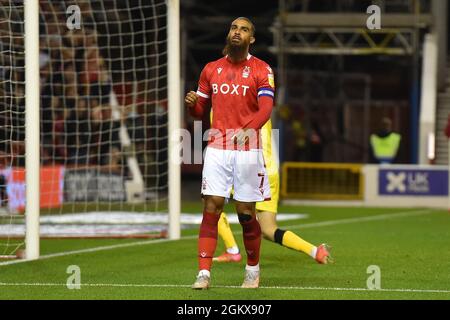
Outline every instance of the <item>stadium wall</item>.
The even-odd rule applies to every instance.
[[[85,202],[125,202],[127,199],[126,195],[125,180],[120,174],[104,170],[100,167],[70,168],[62,166],[46,166],[40,168],[40,208],[60,208],[64,203]],[[8,197],[8,207],[11,212],[24,212],[26,195],[25,194],[26,187],[25,180],[25,169],[18,167],[9,167],[0,170],[0,174],[6,178],[6,190]]]
[[[313,167],[317,181],[309,181],[317,192],[313,194],[297,193],[293,190],[284,190],[288,188],[295,188],[298,184],[287,183],[287,179],[283,176],[282,200],[284,204],[300,204],[385,207],[414,207],[447,208],[449,201],[449,178],[447,166],[417,165],[340,165],[324,163]],[[81,202],[116,201],[121,202],[126,201],[125,179],[120,175],[93,167],[75,169],[62,166],[49,166],[41,168],[41,208],[59,208],[64,203]],[[9,207],[12,211],[23,212],[25,205],[25,168],[5,168],[0,170],[0,174],[6,178]],[[351,196],[342,197],[335,193],[330,194],[328,189],[319,186],[332,184],[332,179],[342,179],[341,175],[336,175],[333,170],[348,170],[347,166],[356,173],[360,173],[360,178],[351,180],[359,184],[353,188],[356,196],[353,201]],[[305,166],[294,166],[294,168],[305,170]],[[317,174],[317,169],[323,169],[323,175]],[[323,189],[321,196],[317,189]],[[296,163],[289,163],[291,166]]]
[[[448,203],[448,168],[444,166],[418,165],[392,165],[386,166],[370,165],[366,165],[363,169],[365,179],[365,189],[364,204],[368,206],[401,207],[425,207],[446,208]]]
[[[355,195],[362,194],[361,199],[352,200],[348,197],[337,197],[331,198],[326,187],[334,183],[330,180],[339,175],[329,173],[331,169],[340,170],[333,164],[321,164],[325,175],[315,174],[321,180],[313,182],[317,191],[317,185],[324,184],[322,197],[316,192],[313,197],[304,196],[295,196],[295,190],[288,190],[282,193],[282,203],[290,205],[353,206],[384,207],[410,207],[447,208],[449,200],[449,178],[447,166],[418,165],[362,165],[359,171],[360,179],[354,179],[362,185],[354,186]],[[284,184],[290,177],[283,177]],[[285,183],[289,186],[297,184]],[[286,173],[285,163],[283,168]]]

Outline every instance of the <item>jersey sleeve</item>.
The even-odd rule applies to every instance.
[[[271,97],[273,100],[275,93],[275,81],[273,72],[269,65],[265,64],[263,64],[259,69],[258,75],[257,88],[258,98],[265,96]]]
[[[267,64],[263,63],[258,69],[257,87],[258,103],[258,112],[251,121],[247,124],[246,128],[259,129],[270,119],[274,101],[274,94],[275,88],[273,72],[271,68]]]
[[[210,71],[209,73],[210,64],[207,64],[203,69],[200,75],[198,86],[196,93],[198,95],[198,99],[196,105],[188,110],[192,116],[198,119],[202,118],[204,111],[208,105],[210,101],[210,96],[211,90],[209,77]]]
[[[205,99],[210,99],[211,93],[211,89],[209,76],[210,72],[209,73],[210,68],[210,64],[207,64],[203,69],[200,75],[200,78],[198,84],[198,88],[196,94],[201,97]]]

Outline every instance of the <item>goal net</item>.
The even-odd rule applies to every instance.
[[[40,134],[40,237],[151,237],[164,235],[167,221],[168,164],[167,61],[167,9],[165,0],[138,0],[56,1],[44,0],[39,2]],[[0,11],[0,199],[0,257],[13,256],[24,244],[25,176],[25,118],[24,1],[2,0]]]
[[[23,225],[23,218],[12,213],[17,205],[15,199],[23,197],[23,186],[19,187],[12,182],[20,173],[14,170],[13,167],[24,167],[25,158],[24,153],[25,123],[24,111],[25,107],[24,76],[24,45],[23,38],[24,26],[23,19],[24,9],[23,4],[16,4],[2,0],[0,10],[0,228],[4,231],[8,231],[18,224]],[[23,244],[23,234],[18,237],[12,237],[6,232],[4,241],[0,240],[0,258],[12,257]],[[13,194],[19,196],[14,198]]]

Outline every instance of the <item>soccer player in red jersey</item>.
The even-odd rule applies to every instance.
[[[249,54],[249,46],[255,42],[254,35],[255,31],[254,24],[247,18],[241,17],[234,20],[231,24],[223,57],[206,65],[201,73],[197,92],[191,91],[185,96],[185,104],[192,116],[199,119],[210,104],[212,108],[212,120],[208,146],[205,152],[201,192],[204,200],[203,220],[200,226],[198,248],[199,272],[196,280],[192,287],[196,289],[207,289],[210,284],[212,259],[217,245],[218,223],[226,199],[230,197],[231,191],[234,187],[233,197],[236,203],[236,209],[242,229],[247,258],[243,288],[258,288],[260,275],[259,261],[261,238],[261,229],[255,214],[255,203],[270,199],[270,190],[264,162],[260,137],[260,129],[271,116],[275,89],[273,71],[267,63]]]

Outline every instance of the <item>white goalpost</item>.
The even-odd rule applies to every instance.
[[[0,205],[0,260],[14,258],[39,259],[41,238],[154,238],[167,237],[174,240],[180,238],[181,184],[180,164],[169,157],[179,146],[178,130],[181,126],[180,41],[180,0],[100,0],[96,1],[80,0],[53,1],[24,0],[11,2],[0,9]]]
[[[171,151],[178,147],[179,142],[179,138],[176,133],[181,126],[181,101],[180,90],[181,86],[180,79],[180,40],[179,7],[179,0],[168,0],[168,56],[169,74],[168,72],[169,108],[169,134],[176,134],[169,138],[169,237],[172,239],[180,239],[180,226],[181,196],[180,185],[181,187],[181,171],[180,164],[170,160]]]
[[[25,155],[26,177],[25,181],[26,185],[26,205],[25,212],[26,220],[25,255],[26,259],[33,260],[39,258],[39,228],[40,206],[40,117],[39,107],[40,105],[39,96],[39,22],[39,4],[37,0],[25,0],[24,5],[25,35],[25,138]]]

